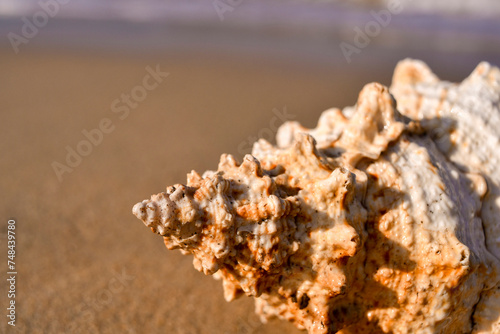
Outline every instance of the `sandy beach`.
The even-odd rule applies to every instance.
[[[241,160],[258,137],[272,139],[278,125],[287,120],[295,120],[312,127],[324,109],[353,105],[364,84],[374,81],[389,85],[395,62],[411,54],[417,57],[425,53],[372,49],[375,55],[389,55],[378,59],[376,65],[363,61],[348,67],[343,59],[322,64],[283,57],[259,57],[243,51],[236,55],[196,50],[148,53],[135,52],[82,50],[40,47],[35,42],[17,55],[7,46],[0,49],[0,95],[2,121],[0,125],[0,184],[1,194],[0,209],[2,246],[7,237],[7,219],[16,220],[16,327],[9,326],[5,320],[0,323],[1,333],[198,333],[203,334],[258,333],[300,333],[291,324],[276,320],[264,325],[259,322],[253,311],[253,300],[245,297],[229,304],[224,300],[221,283],[194,270],[191,258],[166,249],[160,237],[150,232],[130,211],[134,204],[176,183],[185,183],[187,172],[216,169],[221,153],[231,153]],[[467,54],[450,62],[440,60],[429,65],[444,64],[434,70],[446,79],[460,80],[475,67],[475,60],[461,67],[456,66]],[[7,285],[3,279],[0,304],[4,311],[7,306]],[[6,247],[2,247],[2,258],[6,257]]]

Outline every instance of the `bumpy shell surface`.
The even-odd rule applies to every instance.
[[[440,81],[422,61],[406,60],[399,63],[395,70],[391,90],[398,102],[398,108],[405,115],[420,122],[422,126],[437,145],[441,153],[463,172],[482,176],[486,182],[479,179],[477,193],[482,196],[481,216],[488,250],[500,261],[500,98],[500,69],[485,62],[479,64],[469,77],[459,84]],[[477,305],[474,319],[476,324],[475,329],[476,333],[500,332],[500,285],[482,293],[481,302]]]
[[[231,155],[222,155],[217,171],[207,171],[201,176],[194,171],[189,174],[186,185],[176,185],[134,206],[133,213],[155,232],[163,236],[166,246],[193,255],[195,268],[222,280],[226,299],[231,300],[243,294],[255,297],[257,312],[263,320],[276,316],[293,322],[297,327],[313,333],[468,333],[473,330],[494,332],[499,313],[497,292],[499,284],[498,241],[498,218],[483,207],[490,196],[496,196],[489,183],[495,183],[494,166],[468,165],[454,157],[456,150],[447,150],[432,129],[449,129],[416,100],[433,99],[418,91],[418,83],[425,77],[436,78],[420,63],[408,61],[398,65],[392,90],[404,117],[396,109],[395,100],[386,87],[376,83],[365,86],[355,107],[326,110],[315,129],[308,129],[295,122],[287,122],[278,130],[277,147],[260,139],[240,165]],[[499,156],[498,134],[490,132],[497,140],[477,157]],[[492,91],[488,97],[498,113],[498,102],[490,97],[500,90],[490,81],[484,84]],[[493,69],[482,63],[484,78]],[[426,75],[407,69],[419,65]],[[433,78],[428,84],[449,86]],[[436,107],[429,101],[427,109]]]

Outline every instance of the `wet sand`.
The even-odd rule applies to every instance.
[[[4,315],[0,327],[0,332],[32,333],[300,333],[291,325],[278,319],[263,326],[253,313],[253,300],[245,297],[230,303],[224,301],[221,283],[193,269],[190,257],[165,249],[161,237],[150,232],[131,212],[133,204],[165,189],[167,185],[185,182],[187,173],[194,169],[200,172],[216,168],[221,153],[232,153],[239,159],[250,150],[250,143],[259,135],[268,136],[278,122],[272,109],[312,127],[322,111],[333,106],[341,107],[355,103],[358,92],[365,83],[376,80],[388,85],[394,63],[362,69],[353,77],[352,68],[339,61],[338,66],[299,66],[291,62],[209,54],[163,54],[149,57],[57,51],[24,52],[16,56],[9,50],[0,51],[2,120],[0,127],[1,139],[0,182],[1,196],[0,209],[2,241],[4,246],[7,218],[14,217],[17,222],[17,318],[15,330],[7,326]],[[111,111],[113,101],[142,83],[148,65],[154,68],[157,64],[170,75],[153,90],[123,119]],[[110,120],[113,131],[103,135],[102,142],[91,147],[88,155],[59,181],[52,165],[54,161],[66,165],[67,146],[74,150],[84,138],[82,131],[95,129],[104,118]],[[6,307],[6,285],[1,283],[1,308]]]

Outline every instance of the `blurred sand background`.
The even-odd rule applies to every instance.
[[[119,22],[100,28],[101,23],[61,21],[50,25],[16,55],[5,41],[0,47],[0,153],[0,219],[2,274],[5,278],[7,219],[14,217],[17,223],[17,319],[15,328],[8,327],[3,311],[0,333],[298,333],[292,325],[276,320],[263,326],[253,313],[253,300],[245,297],[230,303],[224,301],[221,283],[194,270],[190,258],[175,251],[167,251],[160,237],[152,233],[130,212],[133,205],[172,184],[185,182],[187,172],[216,169],[221,152],[234,154],[240,161],[250,146],[240,144],[273,130],[275,110],[286,111],[287,117],[311,127],[325,108],[353,105],[364,84],[375,80],[389,86],[393,69],[398,60],[408,56],[425,59],[442,78],[454,81],[462,80],[481,59],[500,60],[498,47],[485,42],[477,52],[462,49],[432,50],[401,45],[373,43],[350,65],[338,53],[338,42],[321,35],[311,38],[256,32],[236,32],[178,29],[166,36],[157,34],[158,29],[130,27]],[[74,148],[84,137],[81,131],[95,129],[103,118],[109,118],[115,127],[71,173],[65,173],[59,182],[51,164],[55,161],[65,163],[67,145]],[[110,110],[112,102],[141,83],[147,66],[154,67],[171,74],[123,120]],[[0,23],[2,35],[18,26],[18,18],[9,18]],[[2,278],[0,304],[5,311],[7,286]],[[472,49],[477,42],[473,36],[464,42]]]

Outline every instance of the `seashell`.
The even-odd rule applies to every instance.
[[[222,154],[217,171],[207,171],[201,176],[194,171],[188,174],[187,186],[177,185],[134,206],[133,213],[155,232],[163,236],[166,247],[194,255],[193,265],[198,270],[222,280],[226,300],[230,301],[244,294],[255,298],[257,312],[263,321],[273,317],[285,319],[312,334],[335,333],[440,333],[499,332],[500,300],[499,223],[496,208],[499,179],[493,165],[500,151],[498,128],[500,86],[498,69],[484,63],[460,86],[442,82],[421,62],[406,60],[398,65],[391,90],[375,82],[363,88],[355,107],[325,110],[315,129],[306,129],[296,122],[283,123],[277,134],[277,147],[262,139],[255,143],[251,155],[246,155],[240,165],[232,155]],[[468,118],[481,126],[473,134]],[[478,107],[490,108],[484,115]]]

